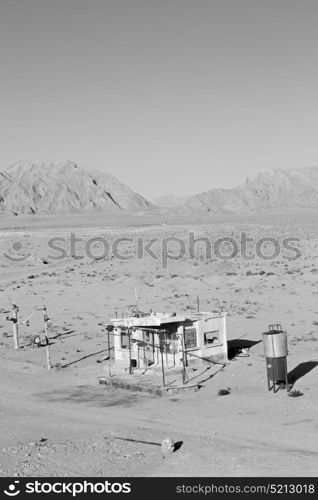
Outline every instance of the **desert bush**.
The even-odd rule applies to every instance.
[[[230,394],[231,390],[232,389],[228,388],[226,389],[221,389],[218,391],[218,395],[220,396],[224,396]]]
[[[291,390],[293,391],[288,392],[288,396],[291,397],[299,397],[303,395],[304,394],[300,391],[296,390]]]

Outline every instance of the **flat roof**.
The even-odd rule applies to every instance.
[[[126,317],[120,318],[114,318],[110,321],[116,326],[123,326],[127,327],[132,326],[138,327],[147,326],[152,327],[176,323],[183,323],[189,321],[197,321],[201,319],[211,319],[223,317],[227,314],[225,312],[221,312],[217,313],[213,312],[201,312],[199,313],[193,313],[188,316],[177,314],[173,315],[168,313],[154,313],[144,316],[139,317],[133,316]]]

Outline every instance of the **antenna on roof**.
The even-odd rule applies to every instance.
[[[138,296],[137,287],[134,287],[135,295],[135,302],[137,309],[139,309],[138,304]]]

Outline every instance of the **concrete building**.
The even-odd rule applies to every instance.
[[[166,371],[175,368],[205,363],[227,363],[226,312],[215,313],[203,312],[198,314],[182,315],[171,313],[153,313],[140,316],[136,315],[120,318],[115,318],[111,320],[114,327],[113,333],[114,339],[114,354],[115,362],[119,366],[144,369],[149,367],[162,369]]]

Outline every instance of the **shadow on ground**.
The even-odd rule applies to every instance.
[[[298,364],[293,370],[288,373],[288,383],[293,384],[312,370],[317,366],[318,366],[318,361],[309,361]]]
[[[75,364],[86,359],[106,352],[106,349],[104,349],[99,351],[98,351],[84,356],[78,359],[73,361],[66,364],[61,365],[60,368],[65,368]]]
[[[249,349],[257,344],[258,344],[262,341],[261,340],[257,341],[255,341],[244,339],[232,339],[234,340],[230,340],[227,342],[228,346],[228,358],[231,359],[235,358],[241,351],[243,349]]]
[[[52,391],[38,394],[41,399],[51,403],[70,403],[87,404],[90,406],[102,408],[103,407],[112,407],[116,406],[131,407],[138,403],[145,401],[151,397],[149,395],[137,393],[131,393],[127,391],[118,389],[109,389],[99,386],[81,385],[76,387],[71,387],[59,390]]]

